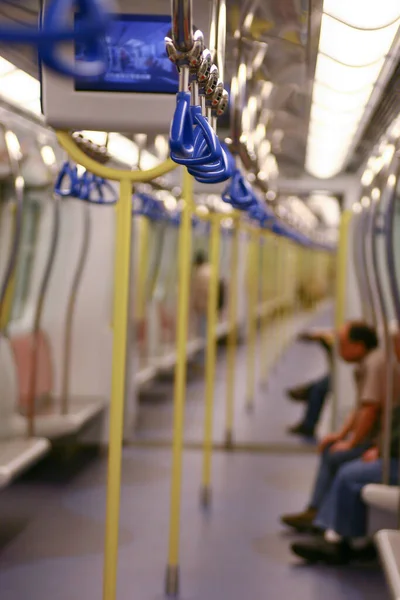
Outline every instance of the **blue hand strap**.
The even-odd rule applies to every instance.
[[[255,203],[258,202],[257,201],[252,191],[251,187],[238,169],[233,174],[230,182],[222,195],[223,201],[228,203],[240,210],[245,210]]]
[[[174,156],[178,158],[191,157],[194,151],[194,139],[193,122],[191,108],[191,96],[189,92],[178,92],[176,96],[176,109],[171,123],[169,143],[170,144],[171,158],[175,160]]]
[[[88,171],[85,171],[80,180],[79,199],[93,204],[102,205],[114,205],[118,200],[117,195],[113,187],[104,179],[94,175]],[[111,193],[111,198],[105,198],[104,193],[106,189]]]
[[[37,45],[41,61],[45,64],[59,73],[71,77],[92,77],[100,75],[106,68],[105,61],[100,52],[100,39],[105,33],[110,19],[99,0],[52,0],[43,16],[41,28],[27,26],[8,28],[0,26],[0,41],[10,43]],[[82,42],[96,48],[92,61],[75,65],[75,63],[68,63],[59,55],[58,44],[69,41]],[[75,7],[77,8],[80,19],[75,28],[66,26]]]
[[[225,144],[221,144],[221,159],[219,162],[188,169],[188,170],[199,182],[211,184],[225,181],[231,177],[235,171],[236,168],[235,161],[232,155]]]
[[[115,204],[118,200],[117,194],[109,182],[86,171],[79,178],[77,166],[65,161],[57,177],[54,189],[55,193],[64,198],[69,197],[73,197],[90,203],[106,205]],[[111,198],[105,198],[104,193],[107,189],[110,193]]]
[[[91,60],[72,62],[65,60],[60,52],[58,45],[42,39],[38,41],[39,58],[50,68],[68,77],[75,78],[88,78],[100,76],[106,69],[106,61],[101,37],[107,32],[108,19],[97,0],[78,0],[79,12],[79,19],[73,31],[73,38],[76,42],[83,42],[92,56]],[[72,6],[76,0],[53,0],[43,17],[43,23],[42,32],[55,31],[62,31],[63,23],[68,20]]]
[[[78,175],[77,166],[65,161],[57,177],[55,184],[54,190],[56,194],[62,197],[73,197],[78,198],[80,193],[80,180]]]
[[[222,155],[222,149],[219,141],[214,131],[206,118],[201,113],[201,108],[198,106],[190,106],[191,121],[195,128],[194,133],[192,128],[193,150],[191,155],[183,156],[171,151],[171,158],[177,163],[186,166],[197,166],[219,161]]]
[[[137,215],[141,215],[146,217],[154,221],[159,221],[168,219],[168,214],[163,204],[148,194],[142,193],[138,193],[134,196],[140,201],[139,207],[133,209],[133,213]]]

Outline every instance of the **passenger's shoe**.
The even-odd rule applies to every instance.
[[[372,541],[365,546],[358,548],[351,547],[350,552],[350,556],[352,561],[367,562],[371,562],[377,560],[378,556],[377,549]]]
[[[299,402],[307,402],[309,393],[311,386],[312,385],[302,385],[304,386],[300,386],[289,389],[286,392],[289,397],[293,400]]]
[[[285,525],[301,533],[315,533],[319,530],[313,525],[317,512],[315,509],[310,508],[305,511],[301,513],[289,515],[283,515],[281,518],[281,522]]]
[[[344,565],[350,562],[353,558],[352,551],[348,544],[344,541],[337,543],[328,542],[323,538],[316,538],[306,542],[299,542],[292,544],[291,548],[292,552],[309,563],[317,563],[321,562],[326,564],[335,565]]]
[[[310,438],[314,438],[314,430],[311,429],[307,427],[302,423],[298,424],[288,428],[288,433],[291,434],[295,435],[299,435]]]

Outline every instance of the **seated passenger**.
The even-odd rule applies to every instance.
[[[332,564],[343,564],[355,560],[366,560],[375,557],[375,549],[367,536],[367,508],[361,497],[362,488],[368,484],[382,482],[382,461],[379,457],[380,439],[377,444],[366,451],[361,458],[342,465],[336,475],[329,491],[320,507],[314,523],[317,528],[324,531],[324,535],[308,542],[292,544],[292,551],[298,556],[310,562],[324,562]],[[392,424],[390,452],[391,459],[389,467],[389,483],[393,485],[398,484],[398,462],[400,442],[400,367],[398,362],[394,364]],[[370,382],[368,403],[372,406],[374,403],[380,407],[380,413],[384,415],[386,395],[385,361],[386,357],[384,352],[379,352],[380,357],[371,368],[371,372],[368,378]],[[398,333],[394,339],[395,353],[400,360],[400,337]]]
[[[302,532],[314,529],[314,521],[328,494],[338,469],[345,463],[360,457],[372,446],[378,420],[382,390],[377,388],[375,379],[377,373],[384,369],[384,353],[377,348],[378,342],[375,330],[362,322],[350,322],[342,327],[338,332],[339,352],[343,360],[357,364],[355,375],[357,386],[357,405],[338,432],[327,435],[320,443],[319,448],[321,456],[318,472],[308,507],[302,513],[282,516],[281,520],[286,525]]]
[[[382,461],[378,458],[379,452],[377,447],[370,447],[361,458],[342,465],[335,477],[329,492],[326,497],[315,520],[315,526],[324,531],[324,536],[319,535],[311,540],[292,544],[291,549],[298,556],[309,562],[325,562],[329,564],[345,564],[353,560],[367,560],[374,559],[376,554],[375,548],[367,536],[367,508],[361,497],[362,488],[366,485],[372,483],[380,483],[382,479]],[[398,458],[392,457],[390,465],[390,484],[395,485],[398,481]]]
[[[302,435],[308,437],[314,437],[315,431],[327,397],[330,391],[331,379],[330,371],[327,374],[312,382],[296,388],[289,389],[287,393],[294,401],[303,401],[307,403],[304,415],[300,422],[288,429],[288,433]],[[324,348],[327,352],[329,361],[331,362],[333,349],[334,336],[332,330],[321,330],[302,334],[298,339],[304,341],[312,341],[321,343]]]

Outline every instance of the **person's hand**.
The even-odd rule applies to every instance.
[[[337,443],[341,438],[341,437],[340,433],[332,433],[327,435],[319,442],[318,449],[322,453],[329,445]]]
[[[350,450],[353,448],[351,440],[338,440],[330,449],[330,453],[345,452]]]
[[[362,455],[362,459],[363,461],[368,463],[377,461],[379,457],[379,448],[377,447],[371,447]]]

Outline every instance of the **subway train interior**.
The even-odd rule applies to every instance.
[[[302,600],[400,600],[400,4],[397,0],[0,0],[0,600],[154,600],[164,598],[202,600],[279,600],[294,595]]]

